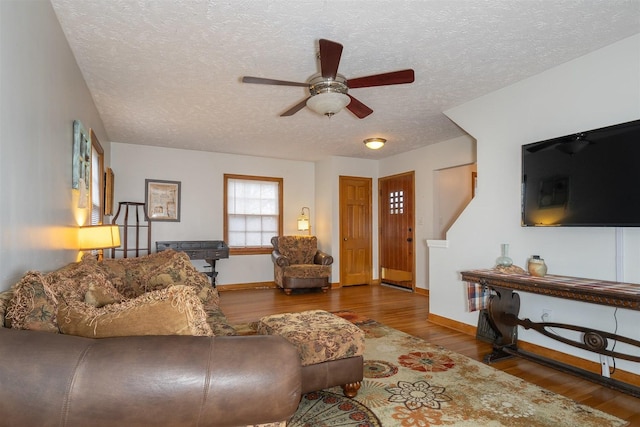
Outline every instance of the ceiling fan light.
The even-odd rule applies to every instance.
[[[386,139],[377,137],[375,138],[368,138],[363,141],[366,147],[370,149],[376,150],[382,148],[386,142]]]
[[[346,94],[335,92],[322,92],[324,93],[319,93],[309,98],[306,104],[310,109],[319,114],[331,116],[339,112],[350,103],[350,98]]]

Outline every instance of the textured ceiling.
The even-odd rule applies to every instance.
[[[640,0],[370,0],[366,1],[314,0],[261,1],[245,0],[209,1],[199,0],[51,0],[101,116],[110,141],[117,142],[313,161],[333,155],[377,159],[463,135],[462,131],[441,112],[640,32]],[[303,82],[319,70],[316,54],[321,37],[344,44],[339,70],[347,79],[413,67],[417,81],[412,84],[352,89],[350,93],[375,111],[362,121],[346,110],[329,119],[305,108],[289,118],[279,115],[308,96],[307,88],[245,84],[240,81],[243,75]],[[361,140],[375,135],[388,139],[388,143],[379,151],[366,150]]]

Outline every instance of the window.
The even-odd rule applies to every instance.
[[[389,193],[389,207],[391,215],[398,214],[404,214],[404,195],[402,190]]]
[[[282,226],[282,196],[283,178],[277,178],[224,174],[224,239],[229,246],[231,254],[267,254],[272,251],[271,238],[281,234]]]
[[[90,186],[91,196],[91,225],[95,225],[102,224],[103,219],[104,181],[104,151],[93,130],[90,130],[92,147],[91,152],[91,182]]]

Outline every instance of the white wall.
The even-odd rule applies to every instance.
[[[434,230],[432,234],[432,238],[437,239],[445,239],[447,230],[453,225],[458,217],[464,210],[473,197],[476,179],[474,179],[472,174],[476,172],[477,168],[475,164],[466,165],[451,167],[434,171]]]
[[[109,166],[109,142],[96,109],[49,1],[44,0],[14,1],[1,0],[0,5],[0,173],[0,290],[7,289],[28,270],[52,270],[76,259],[78,255],[75,231],[79,220],[87,213],[74,207],[76,194],[72,190],[72,159],[73,119],[80,119],[86,129],[93,128],[105,150],[105,163]]]
[[[378,279],[378,168],[381,163],[388,171],[395,165],[409,166],[416,170],[416,206],[422,213],[423,226],[417,227],[418,251],[417,274],[419,287],[427,288],[425,239],[430,237],[433,227],[433,170],[474,161],[474,141],[468,137],[462,137],[381,161],[336,157],[332,157],[315,163],[145,146],[132,144],[112,143],[111,150],[115,181],[114,197],[116,207],[119,201],[144,201],[145,178],[181,181],[181,222],[152,222],[152,250],[155,251],[155,240],[223,240],[223,173],[284,177],[284,234],[301,234],[296,228],[296,220],[302,206],[310,206],[312,232],[319,238],[319,248],[334,256],[331,281],[338,284],[340,278],[339,191],[339,179],[340,175],[372,178],[372,199],[373,267],[372,278]],[[237,255],[216,263],[219,285],[273,281],[273,266],[269,255]]]
[[[152,222],[152,251],[155,252],[155,242],[163,240],[223,240],[223,175],[227,173],[257,176],[280,177],[284,179],[283,197],[284,211],[283,225],[285,234],[299,234],[296,221],[302,206],[310,207],[312,229],[315,234],[317,221],[314,187],[315,163],[196,151],[154,147],[131,144],[112,143],[112,166],[115,176],[114,200],[116,210],[119,201],[145,202],[145,179],[181,181],[181,222]],[[219,285],[231,284],[273,281],[273,265],[269,255],[237,255],[217,262],[218,280]]]
[[[410,171],[415,171],[415,251],[416,288],[429,289],[428,266],[428,254],[426,240],[434,238],[433,234],[435,221],[434,214],[435,187],[434,182],[435,177],[434,171],[455,166],[463,165],[475,162],[475,140],[468,136],[464,136],[397,155],[380,161],[379,177],[383,177]],[[377,201],[375,205],[377,211]]]
[[[516,265],[525,266],[528,256],[539,253],[549,265],[549,273],[609,280],[616,280],[615,228],[520,228],[520,145],[527,143],[638,119],[640,115],[640,35],[637,35],[450,110],[445,113],[460,126],[477,139],[478,194],[447,234],[448,248],[433,248],[430,252],[430,313],[473,325],[477,324],[477,313],[465,313],[464,287],[459,275],[460,271],[477,268],[491,268],[500,252],[500,243],[510,243],[510,254]],[[553,321],[578,324],[612,332],[616,323],[613,308],[523,293],[520,315],[539,321],[542,308],[553,309]],[[640,283],[640,228],[627,228],[620,231],[624,238],[624,276],[619,280]],[[619,334],[640,340],[640,312],[621,309],[616,314]],[[593,360],[597,359],[592,353],[584,352],[546,338],[536,332],[519,330],[521,339]],[[619,369],[640,373],[639,365],[618,360]]]

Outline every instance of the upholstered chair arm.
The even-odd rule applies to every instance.
[[[281,267],[286,267],[290,265],[290,260],[287,256],[283,255],[278,251],[274,250],[271,255],[273,263]]]
[[[315,254],[314,260],[314,264],[323,265],[331,265],[333,262],[333,257],[325,252],[319,251]]]

